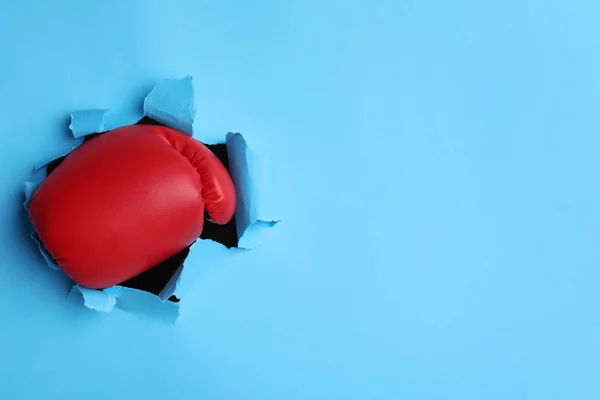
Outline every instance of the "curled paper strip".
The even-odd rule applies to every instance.
[[[147,96],[144,101],[144,115],[157,121],[165,125],[191,135],[193,134],[193,124],[196,112],[194,101],[195,94],[192,77],[188,76],[181,79],[163,79]]]
[[[225,137],[230,161],[230,172],[236,188],[237,197],[236,210],[236,224],[239,242],[238,247],[249,249],[259,246],[268,230],[276,225],[280,221],[277,217],[273,200],[275,196],[275,187],[270,170],[265,160],[254,153],[248,146],[242,135],[238,133],[230,133]]]
[[[97,109],[99,110],[82,110],[71,113],[71,121],[69,128],[76,139],[90,134],[102,132],[106,130],[106,116],[109,110]]]

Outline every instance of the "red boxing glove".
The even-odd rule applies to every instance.
[[[233,182],[220,160],[205,146],[188,135],[167,127],[148,125],[133,125],[115,129],[91,139],[75,149],[40,185],[29,204],[29,215],[37,233],[48,251],[65,273],[81,286],[97,289],[113,286],[140,274],[181,251],[198,239],[203,229],[206,210],[211,220],[218,224],[225,224],[232,219],[236,206],[236,196]]]

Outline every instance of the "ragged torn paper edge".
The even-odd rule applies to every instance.
[[[275,185],[273,179],[273,175],[266,159],[251,151],[241,133],[227,133],[226,142],[229,160],[230,173],[236,188],[236,225],[238,237],[238,248],[251,249],[260,245],[271,228],[279,222],[275,198]]]
[[[270,229],[276,225],[279,219],[274,211],[274,186],[271,179],[271,174],[265,159],[252,152],[241,133],[227,133],[225,140],[228,152],[229,168],[237,193],[236,219],[239,248],[250,249],[260,245]],[[85,136],[106,131],[135,123],[145,116],[192,136],[195,115],[193,77],[187,76],[181,79],[163,79],[154,87],[144,100],[142,112],[130,112],[126,113],[103,109],[91,109],[76,111],[71,114],[70,130],[77,142],[71,151],[82,143]],[[189,274],[182,274],[185,263],[197,259],[198,242],[190,247],[190,253],[184,262],[176,271],[158,296],[135,289],[118,286],[111,287],[103,290],[89,289],[74,285],[68,296],[82,296],[84,305],[88,308],[101,312],[110,312],[116,307],[128,311],[139,313],[151,312],[175,323],[179,314],[179,303],[167,301],[174,294],[181,298],[178,290],[181,280]],[[56,270],[61,270],[44,247],[40,239],[34,231],[31,236],[49,267]],[[25,198],[24,207],[26,209],[39,184],[27,181],[24,186]],[[38,171],[52,161],[69,153],[70,151],[56,156],[35,166],[33,170]]]

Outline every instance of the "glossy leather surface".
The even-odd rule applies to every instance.
[[[91,288],[102,288],[114,285],[133,277],[179,252],[196,240],[202,232],[206,212],[212,221],[221,224],[227,223],[234,215],[236,199],[234,186],[228,172],[219,160],[206,146],[187,135],[166,127],[146,125],[133,125],[116,129],[93,138],[74,150],[42,183],[33,197],[29,207],[30,217],[37,232],[47,249],[67,275],[80,285]]]

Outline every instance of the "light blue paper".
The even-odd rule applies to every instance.
[[[39,186],[40,185],[34,182],[25,182],[24,185],[24,190],[25,199],[24,201],[23,206],[27,211],[33,195]]]
[[[162,79],[144,99],[143,110],[88,109],[72,112],[71,117],[70,130],[75,138],[81,138],[88,135],[103,132],[120,127],[134,124],[144,116],[151,118],[165,125],[191,135],[193,131],[192,127],[196,112],[194,104],[194,96],[193,79],[190,75],[180,79]]]
[[[60,268],[56,263],[52,256],[50,254],[44,246],[39,236],[35,232],[30,235],[31,239],[35,242],[39,251],[42,255],[48,266],[54,270],[58,271]]]
[[[191,135],[193,134],[193,124],[196,112],[194,101],[195,94],[193,84],[193,78],[190,76],[180,79],[163,79],[159,83],[148,95],[144,101],[144,115],[170,127]]]
[[[35,242],[37,247],[39,251],[42,255],[47,265],[54,270],[60,270],[60,268],[55,261],[48,251],[47,251],[37,233],[33,232],[30,234],[30,238]],[[27,212],[32,197],[39,185],[39,184],[32,182],[24,182],[24,190],[25,200],[23,206]]]
[[[117,303],[117,299],[120,295],[120,291],[98,290],[90,289],[76,285],[71,288],[70,296],[78,292],[83,296],[84,305],[88,308],[101,312],[110,313]]]
[[[154,295],[150,293],[135,289],[118,286],[114,286],[103,290],[89,289],[75,284],[70,291],[69,296],[81,296],[84,306],[92,310],[105,313],[109,313],[115,308],[140,315],[144,315],[154,319],[158,319],[168,323],[174,324],[179,316],[179,304],[171,302],[162,302]]]
[[[225,263],[229,261],[233,257],[243,257],[246,252],[244,249],[234,248],[229,249],[219,243],[209,240],[197,240],[190,248],[188,256],[184,261],[177,286],[174,295],[178,297],[183,305],[198,298],[204,290],[203,286],[207,279],[214,270],[222,267],[221,259]]]
[[[236,226],[240,248],[250,249],[261,245],[266,233],[280,221],[274,204],[275,194],[272,174],[265,159],[251,151],[241,133],[228,133],[226,139],[229,161],[230,173],[235,185],[237,194],[236,213]]]
[[[99,109],[94,109],[90,110],[84,110],[76,111],[71,114],[71,121],[69,128],[76,139],[90,134],[102,132],[106,130],[106,116],[109,110]]]
[[[47,166],[48,164],[57,159],[67,155],[73,151],[76,148],[83,143],[83,138],[76,138],[76,140],[69,146],[69,150],[65,151],[58,151],[54,153],[50,156],[46,158],[42,161],[34,165],[33,171],[36,172]]]
[[[184,263],[182,263],[176,270],[160,293],[159,292],[159,297],[162,302],[166,301],[175,293],[180,281]]]
[[[103,132],[120,127],[134,124],[143,117],[143,113],[139,110],[117,110],[95,109],[76,111],[71,114],[71,122],[69,126],[72,133],[75,138],[81,138],[89,135]]]
[[[158,296],[141,290],[123,287],[119,287],[120,293],[116,302],[116,308],[126,312],[171,324],[174,324],[179,316],[180,307],[178,303],[167,301],[161,301]]]

